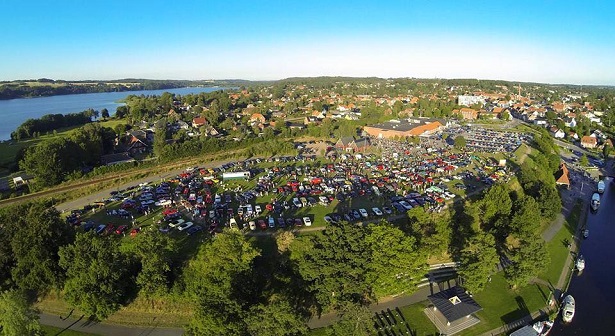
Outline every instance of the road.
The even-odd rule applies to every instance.
[[[59,328],[95,334],[101,335],[118,336],[179,336],[183,334],[183,329],[173,328],[165,328],[153,326],[147,327],[132,327],[92,322],[85,318],[71,317],[64,319],[56,315],[52,315],[44,313],[39,314],[41,324],[52,326]]]

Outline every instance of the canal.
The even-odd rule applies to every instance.
[[[607,178],[607,187],[601,199],[601,205],[596,213],[589,211],[586,224],[590,235],[581,243],[580,253],[585,257],[586,265],[584,272],[574,272],[568,292],[576,299],[576,309],[575,316],[572,322],[564,325],[559,314],[551,334],[556,335],[615,335],[615,186],[612,178]]]

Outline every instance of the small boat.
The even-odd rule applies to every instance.
[[[562,320],[566,323],[567,323],[571,322],[574,316],[575,312],[575,302],[574,298],[570,295],[567,295],[564,299],[562,306],[562,310],[561,314],[562,316]]]
[[[547,336],[551,329],[553,325],[553,321],[547,321],[538,321],[532,325],[528,325],[510,334],[510,336]]]
[[[579,272],[583,271],[585,267],[585,261],[583,256],[581,255],[579,255],[576,262],[576,267]]]
[[[593,211],[597,211],[600,205],[600,194],[596,193],[592,194],[591,207]]]
[[[601,194],[605,191],[605,186],[606,188],[605,182],[602,180],[601,179],[598,183],[597,188],[598,193]]]
[[[584,229],[582,232],[583,238],[586,239],[589,237],[589,229]]]

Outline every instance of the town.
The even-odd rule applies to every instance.
[[[287,325],[289,334],[316,335],[346,329],[349,316],[361,316],[364,334],[396,335],[433,333],[470,335],[506,332],[499,317],[514,310],[508,322],[555,318],[569,273],[566,265],[574,261],[570,236],[587,227],[580,224],[591,187],[608,169],[612,143],[612,90],[496,81],[351,78],[301,78],[195,94],[129,95],[117,111],[87,111],[73,115],[67,130],[62,116],[48,116],[22,124],[0,148],[21,147],[23,152],[4,166],[14,172],[4,185],[3,221],[14,212],[26,214],[20,219],[45,230],[55,227],[55,234],[36,247],[60,255],[47,266],[20,280],[10,276],[28,265],[28,256],[12,248],[4,280],[28,287],[30,277],[47,272],[49,281],[33,286],[41,295],[39,307],[43,312],[67,314],[71,307],[96,320],[147,325],[150,314],[165,315],[157,321],[167,327],[184,326],[189,334],[207,334],[215,327],[228,329],[220,334],[244,334],[264,323]],[[2,237],[5,247],[33,236],[25,231],[19,235]],[[52,204],[56,205],[46,214],[54,220],[45,222],[38,214]],[[210,300],[216,297],[228,306],[242,306],[233,312]],[[285,310],[284,322],[263,322]],[[54,283],[63,284],[60,298],[50,292]],[[140,306],[156,300],[160,308],[143,310]],[[457,300],[469,309],[454,313]],[[525,308],[519,311],[515,297],[525,301]],[[493,301],[494,297],[510,298],[507,302]],[[126,301],[127,295],[137,295],[136,301]],[[101,265],[96,269],[82,268],[88,264]],[[114,271],[103,276],[105,266]],[[541,310],[552,315],[534,315]],[[292,304],[300,299],[311,303]]]

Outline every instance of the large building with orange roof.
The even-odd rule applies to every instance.
[[[444,129],[444,125],[439,120],[425,119],[407,119],[405,120],[392,120],[379,124],[371,126],[365,126],[364,131],[372,137],[381,138],[387,138],[417,136],[424,136],[432,134],[440,130]]]

